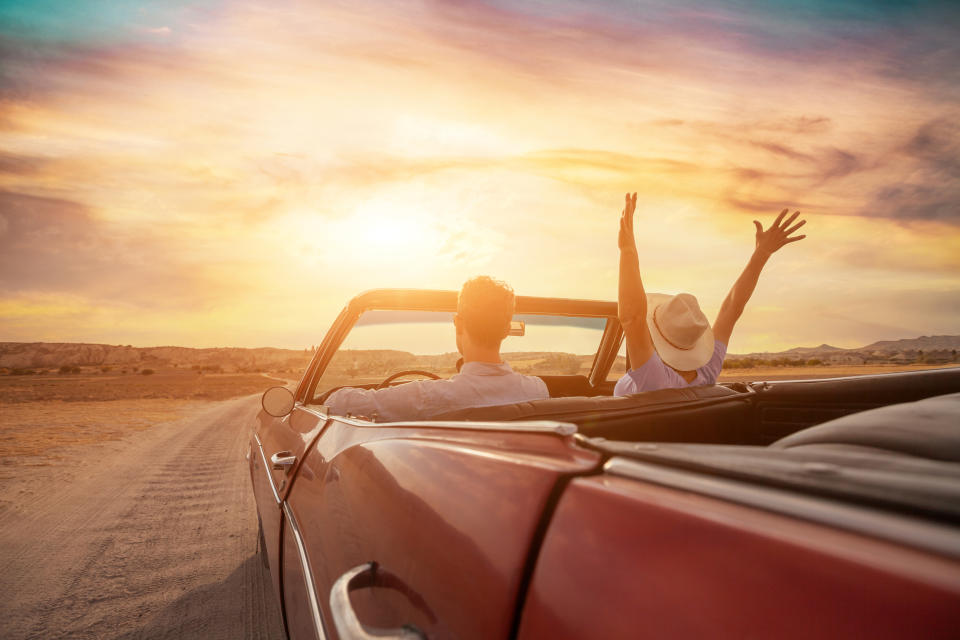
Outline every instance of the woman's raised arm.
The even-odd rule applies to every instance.
[[[632,368],[636,368],[647,362],[654,353],[654,347],[650,337],[647,325],[647,302],[639,268],[639,258],[634,235],[633,223],[637,193],[625,195],[625,206],[620,218],[618,244],[620,253],[619,268],[618,303],[618,316],[625,333],[628,357]]]
[[[713,326],[714,336],[716,340],[728,345],[735,324],[743,312],[746,305],[753,293],[763,268],[772,254],[787,244],[804,239],[806,235],[790,236],[807,222],[802,219],[794,225],[790,226],[799,215],[799,211],[795,211],[790,217],[784,220],[789,209],[784,209],[779,215],[769,229],[765,231],[759,221],[753,220],[756,227],[756,240],[755,249],[746,267],[731,289],[723,303]]]

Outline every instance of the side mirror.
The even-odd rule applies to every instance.
[[[270,415],[276,417],[284,417],[292,412],[294,405],[294,395],[290,390],[284,387],[274,386],[265,391],[262,397],[262,406],[265,412]]]

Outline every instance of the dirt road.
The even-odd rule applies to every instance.
[[[164,638],[257,639],[282,638],[279,610],[257,554],[257,522],[245,459],[248,431],[259,405],[257,396],[211,404],[196,416],[155,426],[117,441],[76,447],[51,466],[26,467],[0,485],[0,634],[3,639],[36,638],[160,639]]]

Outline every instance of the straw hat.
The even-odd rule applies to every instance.
[[[714,336],[708,320],[701,310],[695,297],[687,293],[681,293],[673,296],[662,294],[647,294],[647,324],[653,344],[662,361],[675,369],[682,371],[692,371],[704,365],[711,359],[714,349]]]

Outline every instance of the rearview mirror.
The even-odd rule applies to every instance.
[[[525,321],[511,321],[510,329],[508,335],[511,336],[525,336]]]
[[[289,389],[279,386],[274,386],[265,391],[262,397],[262,406],[265,412],[274,417],[284,417],[292,412],[294,405],[294,395]]]

